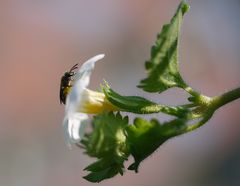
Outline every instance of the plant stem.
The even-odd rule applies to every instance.
[[[235,88],[237,89],[234,89],[219,96],[213,97],[212,100],[212,104],[214,105],[215,109],[219,109],[218,108],[233,101],[240,98],[240,88]]]
[[[183,87],[184,90],[193,96],[196,97],[200,96],[200,93],[194,90],[190,87],[186,85],[186,86]]]
[[[184,133],[192,131],[200,127],[206,123],[211,117],[212,115],[216,110],[224,105],[229,103],[235,100],[240,98],[240,88],[236,88],[219,96],[216,96],[210,99],[208,107],[209,107],[203,116],[204,116],[203,119],[196,123],[187,127],[187,128]]]
[[[157,113],[161,112],[169,115],[180,117],[180,118],[185,117],[188,110],[189,109],[179,106],[173,107],[175,106],[170,106],[154,104],[153,105],[147,106],[142,108],[140,111],[139,111],[135,113],[144,114],[148,114]]]
[[[202,126],[203,125],[211,118],[212,114],[210,114],[198,122],[192,125],[189,125],[186,129],[184,133],[190,132]]]

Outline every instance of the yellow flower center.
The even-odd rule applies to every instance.
[[[119,110],[119,108],[110,103],[106,98],[106,97],[103,93],[99,92],[92,91],[88,89],[84,89],[84,90],[81,96],[81,102],[79,106],[79,110],[77,111],[89,114],[96,114],[101,113],[105,111],[115,111]]]

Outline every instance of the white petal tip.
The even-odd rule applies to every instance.
[[[104,58],[105,56],[105,54],[101,54],[97,55],[89,59],[85,62],[84,63],[79,70],[79,72],[83,73],[85,71],[92,70],[94,68],[94,64],[98,61]]]
[[[103,59],[105,56],[105,54],[101,54],[97,55],[90,59],[93,61],[97,61]]]

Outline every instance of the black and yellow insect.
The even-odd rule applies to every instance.
[[[75,71],[78,67],[78,64],[75,64],[69,71],[65,72],[61,79],[60,88],[60,104],[65,104],[66,102],[66,97],[68,93],[70,88],[71,88],[73,79],[72,80],[72,76],[76,75],[75,74],[74,69]]]

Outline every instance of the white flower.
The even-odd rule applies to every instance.
[[[88,84],[89,86],[90,77],[91,73],[94,68],[95,62],[103,58],[104,58],[104,54],[101,54],[91,58],[83,64],[76,74],[74,75],[73,80],[73,84],[68,94],[66,99],[65,114],[63,125],[66,137],[69,143],[79,143],[84,135],[85,126],[88,121],[88,114],[96,114],[100,113],[104,111],[115,111],[116,107],[109,102],[106,98],[104,94],[100,92],[97,92],[87,89]]]

